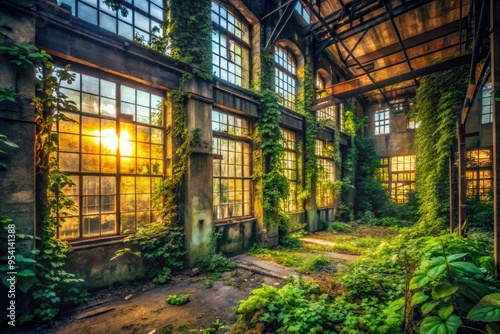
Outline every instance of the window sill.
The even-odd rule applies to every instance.
[[[243,217],[232,219],[229,218],[227,219],[218,220],[214,221],[214,225],[217,226],[221,226],[235,224],[250,222],[256,219],[255,217],[247,216],[248,217]]]
[[[126,236],[122,235],[113,236],[98,238],[83,240],[68,241],[72,250],[80,250],[93,248],[111,245],[121,243],[123,243]]]

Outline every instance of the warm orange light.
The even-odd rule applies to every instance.
[[[133,146],[130,141],[131,137],[129,133],[125,130],[120,131],[120,140],[118,137],[115,130],[111,129],[101,131],[97,130],[94,131],[96,141],[99,142],[99,137],[103,146],[107,149],[111,151],[115,151],[118,147],[118,142],[120,145],[120,154],[126,156],[130,156],[133,151]],[[98,135],[100,131],[100,136]]]

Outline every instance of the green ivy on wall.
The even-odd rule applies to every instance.
[[[469,70],[469,66],[461,66],[449,71],[435,73],[423,78],[417,91],[415,104],[411,111],[414,115],[414,119],[420,122],[420,127],[416,130],[415,147],[417,160],[416,175],[416,191],[419,202],[419,210],[421,214],[420,224],[429,234],[442,231],[449,216],[449,172],[448,163],[452,148],[455,144],[456,132],[455,121],[459,116],[464,97],[466,93]]]
[[[262,76],[260,97],[262,112],[260,116],[258,130],[260,137],[260,147],[262,151],[262,156],[265,168],[262,174],[262,195],[264,214],[264,222],[265,226],[277,224],[280,221],[287,218],[280,208],[280,202],[289,197],[289,185],[288,181],[284,175],[282,166],[284,151],[281,141],[282,136],[280,127],[281,113],[278,101],[278,96],[273,88],[274,76],[274,61],[272,57],[269,53],[263,53],[261,57],[262,61]]]
[[[297,196],[303,200],[311,197],[312,180],[317,177],[318,171],[317,158],[315,149],[317,136],[321,127],[316,118],[316,115],[311,110],[312,102],[315,96],[313,67],[309,57],[306,61],[304,68],[304,77],[301,83],[303,90],[303,95],[296,100],[296,110],[304,117],[306,125],[305,140],[305,158],[304,156],[305,168],[304,175],[305,183],[303,191]]]

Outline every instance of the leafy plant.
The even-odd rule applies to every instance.
[[[222,333],[224,329],[226,329],[228,326],[223,322],[218,319],[212,323],[210,327],[203,330],[203,334],[215,334]]]
[[[180,295],[170,295],[166,298],[166,302],[171,305],[176,305],[178,306],[186,304],[188,301],[189,303],[189,294],[182,294]]]
[[[35,141],[36,175],[36,210],[37,214],[36,223],[40,230],[34,261],[24,257],[24,262],[34,264],[36,279],[32,276],[30,271],[23,272],[29,279],[29,284],[22,286],[27,288],[34,283],[32,306],[33,313],[24,317],[22,321],[34,320],[49,321],[59,313],[61,305],[72,302],[77,302],[85,298],[85,294],[77,287],[77,283],[83,281],[63,269],[69,248],[68,243],[57,239],[57,229],[63,220],[57,218],[67,214],[76,207],[74,202],[60,190],[74,185],[70,178],[64,173],[60,172],[58,161],[52,154],[58,150],[58,135],[52,132],[53,126],[59,121],[73,121],[65,116],[60,110],[76,110],[76,104],[60,91],[61,82],[71,83],[74,79],[73,75],[69,72],[69,66],[62,68],[55,68],[48,53],[33,46],[16,43],[12,45],[0,45],[0,54],[6,58],[18,68],[37,68],[36,85],[36,95],[32,101],[35,107],[36,137]],[[13,92],[4,89],[3,93],[7,93],[13,96]],[[0,138],[5,143],[9,143],[5,136]]]
[[[410,282],[411,300],[409,306],[410,312],[406,311],[409,316],[409,323],[413,326],[419,326],[421,333],[457,333],[459,327],[474,329],[481,331],[486,329],[486,322],[500,322],[500,306],[491,300],[499,291],[493,278],[492,266],[485,264],[491,261],[491,257],[486,254],[472,242],[459,239],[452,235],[428,239],[422,246],[423,257]]]
[[[253,291],[248,299],[241,302],[236,312],[240,314],[239,327],[240,332],[246,327],[260,323],[264,324],[266,332],[310,333],[333,333],[334,324],[339,318],[334,309],[328,302],[328,298],[326,294],[321,293],[318,286],[295,278],[291,277],[289,283],[280,289],[266,285]]]

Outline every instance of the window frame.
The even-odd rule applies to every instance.
[[[493,121],[493,102],[492,87],[492,83],[490,82],[486,82],[481,89],[481,125],[491,124]]]
[[[334,150],[333,143],[332,143],[322,139],[316,139],[315,148],[315,153],[317,158],[318,170],[318,176],[316,179],[316,201],[317,207],[321,209],[330,208],[335,206],[335,198],[332,193],[327,187],[324,183],[329,182],[335,182],[336,178],[336,167],[334,159],[328,154],[328,150]],[[328,177],[327,179],[323,180],[320,177],[321,169],[325,170]]]
[[[299,203],[297,191],[298,191],[299,177],[297,154],[297,145],[301,145],[297,140],[297,132],[285,128],[281,128],[282,136],[280,140],[282,146],[284,150],[283,161],[283,172],[290,186],[290,193],[288,199],[284,200],[282,204],[284,210],[289,213],[302,211],[299,207]],[[292,168],[288,168],[288,161],[292,166]],[[291,176],[295,172],[295,179]]]
[[[247,89],[250,89],[251,73],[251,58],[252,53],[251,44],[251,26],[247,21],[236,9],[221,4],[215,1],[211,1],[211,20],[213,29],[212,36],[211,47],[213,69],[216,77],[231,84]],[[231,24],[236,28],[241,24],[241,37],[220,25],[221,20],[220,7],[226,12],[226,18],[224,18],[226,25]],[[234,60],[241,56],[241,65]],[[241,54],[237,55],[236,51],[236,47],[240,48]],[[218,6],[219,13],[214,12],[214,6]],[[245,27],[248,34],[248,40],[245,39]],[[221,49],[225,49],[225,55],[220,54]],[[221,45],[221,40],[225,38],[225,45]],[[226,73],[226,79],[222,75],[222,71]],[[234,75],[234,80],[230,80],[230,75]],[[240,71],[239,76],[236,70],[238,67]],[[214,16],[218,17],[217,23],[214,19]],[[236,46],[231,49],[231,43]],[[221,66],[226,62],[227,66]],[[231,66],[235,69],[231,71]],[[230,16],[234,22],[231,22]],[[240,83],[237,82],[239,77]],[[218,52],[214,51],[218,48]],[[218,60],[216,63],[216,57]]]
[[[281,97],[280,105],[291,110],[295,110],[295,105],[298,86],[298,79],[297,75],[298,67],[298,61],[293,51],[287,46],[279,43],[275,45],[274,52],[275,76],[275,92]],[[286,98],[286,96],[291,96],[294,98]],[[280,65],[280,59],[284,63]],[[288,89],[288,88],[292,88],[293,92]]]
[[[214,106],[212,109],[212,114],[211,118],[212,122],[213,143],[213,192],[214,196],[213,213],[213,218],[215,223],[222,223],[225,221],[236,219],[241,219],[253,217],[253,187],[252,172],[253,168],[252,153],[253,149],[252,145],[251,134],[252,123],[249,119]],[[241,180],[242,187],[241,194],[241,205],[242,215],[224,215],[220,216],[219,213],[226,211],[223,207],[223,203],[216,204],[216,192],[222,197],[222,191],[216,191],[216,184],[221,184],[221,180]],[[223,164],[219,162],[223,161],[222,151],[218,150],[217,140],[228,142],[228,148],[227,152],[229,152],[229,141],[242,144],[241,165],[237,164],[235,155],[235,163],[230,165],[234,167],[234,176],[223,176]],[[238,119],[247,124],[246,131],[241,130],[237,131],[237,127],[233,133],[229,133],[229,117],[231,117],[236,121]],[[225,119],[219,115],[225,116],[227,120],[227,131],[221,131],[221,124],[225,124],[222,122],[214,122],[215,117],[214,112],[219,114],[218,120]],[[248,165],[245,165],[245,157],[244,146],[248,146]],[[237,176],[237,166],[241,166],[241,176]],[[215,129],[214,123],[219,124],[219,128]],[[219,172],[215,172],[218,164]],[[245,169],[249,171],[245,175]],[[229,203],[227,211],[229,214]],[[248,189],[244,186],[248,184]],[[228,167],[230,162],[228,158]]]
[[[375,111],[374,116],[374,135],[376,136],[381,135],[385,135],[390,134],[390,110],[391,109],[387,108],[386,109],[382,109]],[[383,118],[381,117],[384,116]]]
[[[79,98],[77,99],[78,111],[61,110],[66,116],[80,120],[79,124],[60,121],[56,124],[53,131],[61,138],[56,154],[62,171],[68,173],[69,177],[77,181],[77,187],[64,187],[61,191],[76,200],[77,212],[58,216],[63,225],[57,230],[57,237],[71,242],[125,236],[130,233],[124,233],[124,217],[131,214],[134,216],[133,231],[135,231],[141,222],[137,220],[140,216],[150,215],[146,222],[161,221],[161,208],[157,207],[152,199],[155,185],[164,179],[166,170],[165,162],[166,154],[166,145],[164,132],[166,111],[163,102],[166,96],[166,91],[73,63],[70,72],[77,74],[77,79],[70,85],[63,83],[62,92],[71,94],[67,97],[71,100],[78,94]],[[102,194],[102,187],[99,194],[85,194],[84,179],[98,178],[100,185],[103,178],[114,178],[114,194]],[[110,99],[102,94],[102,82],[113,83],[114,90],[115,116],[103,114],[102,99]],[[122,207],[124,194],[123,178],[134,178],[134,199],[133,210],[127,210]],[[94,197],[93,201],[101,207],[109,195],[114,196],[114,212],[107,211],[89,212],[84,199]],[[84,233],[86,228],[84,220],[96,214],[100,220],[99,235],[89,235]],[[102,233],[102,216],[108,213],[115,216],[114,231],[110,233]],[[78,219],[77,236],[60,238],[67,231],[63,227],[68,221]],[[94,170],[84,169],[83,161],[88,154],[97,157],[99,166]],[[152,111],[157,110],[152,103],[154,97],[159,98],[161,123],[153,124]],[[78,163],[69,169],[65,167],[61,154],[76,155]],[[149,123],[139,121],[140,111],[144,112],[146,94],[149,100]],[[123,159],[134,159],[134,171],[125,171],[121,169]],[[84,108],[85,102],[84,96],[101,102],[93,107],[97,112]],[[138,192],[137,180],[148,178],[149,191]],[[71,148],[63,138],[70,135],[78,137],[78,148]],[[130,104],[130,98],[122,96],[122,87],[134,90],[134,102]],[[147,208],[138,209],[138,195],[149,198]],[[102,170],[105,157],[110,157],[108,162],[114,160],[114,170]],[[85,129],[85,119],[98,125],[92,136],[88,131],[92,128]],[[88,151],[89,143],[94,138],[99,139],[97,151]],[[99,94],[92,93],[93,87],[84,82],[84,77],[91,82],[98,83]],[[122,145],[128,144],[135,145],[134,152],[123,153]],[[135,107],[134,115],[122,111],[126,103]],[[127,127],[133,127],[133,137],[121,137]],[[146,130],[149,135],[149,141],[139,133],[139,128]],[[152,166],[154,161],[160,161],[160,169],[155,171]],[[109,128],[110,132],[104,135],[102,131],[107,131],[106,123],[115,125]],[[140,145],[149,148],[149,152],[138,149]],[[155,132],[158,139],[153,141]],[[160,154],[159,159],[152,156]],[[99,131],[97,138],[95,131]],[[142,165],[146,161],[150,164]]]
[[[467,186],[466,193],[469,198],[475,197],[481,200],[492,200],[490,194],[493,188],[493,156],[492,148],[488,147],[481,147],[483,148],[468,149],[466,153],[466,172]],[[483,152],[488,152],[489,159],[481,158],[480,153]],[[487,180],[489,183],[489,187],[485,187]],[[476,159],[472,155],[477,152]],[[485,177],[486,173],[489,173],[489,177]]]
[[[138,30],[143,36],[146,43],[151,40],[152,32],[153,27],[157,26],[159,29],[159,36],[162,36],[162,26],[166,18],[166,9],[162,0],[136,0],[124,1],[120,3],[128,9],[128,14],[126,17],[122,15],[120,10],[115,11],[104,4],[102,0],[95,0],[95,4],[92,4],[91,1],[79,0],[62,0],[62,2],[72,7],[72,14],[78,18],[111,32],[133,41],[137,38]],[[96,11],[95,20],[90,20],[82,14],[84,8],[88,8],[92,11]],[[102,22],[106,17],[110,17],[114,22],[114,31],[104,25]],[[137,23],[141,17],[147,18],[149,26],[148,28],[142,27]],[[119,29],[126,29],[127,26],[132,28],[132,38]],[[161,10],[161,19],[154,15],[154,10]],[[141,8],[146,2],[148,10]],[[136,6],[135,1],[142,6]]]

